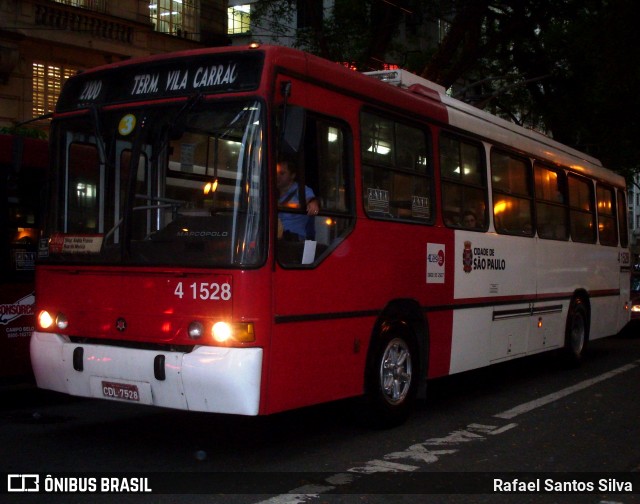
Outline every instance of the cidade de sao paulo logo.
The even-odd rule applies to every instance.
[[[474,270],[482,270],[501,271],[506,270],[506,260],[496,256],[495,248],[473,247],[471,241],[465,241],[462,258],[463,267],[464,273],[470,273]]]

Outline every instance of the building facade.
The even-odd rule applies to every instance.
[[[134,57],[207,46],[228,45],[227,0],[0,0],[0,127],[11,127],[52,111],[63,82],[68,76],[85,69]],[[30,122],[31,127],[48,130],[48,120]]]
[[[335,0],[318,0],[313,3],[302,0],[293,0],[289,11],[276,24],[269,16],[257,20],[253,17],[255,4],[261,0],[229,0],[229,35],[233,45],[243,45],[254,42],[294,47],[296,42],[296,32],[312,26],[312,19],[322,18],[326,20],[332,16]],[[448,30],[449,24],[447,20],[427,20],[418,7],[419,1],[410,11],[390,2],[387,3],[403,11],[403,20],[398,27],[397,40],[400,44],[411,48],[410,52],[431,51],[442,39]],[[384,64],[401,66],[406,60],[406,53],[394,54],[388,53]]]

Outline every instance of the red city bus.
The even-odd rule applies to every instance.
[[[426,380],[552,349],[562,349],[578,360],[588,341],[615,333],[628,322],[629,260],[624,179],[586,155],[449,98],[440,87],[399,71],[368,76],[296,50],[279,47],[205,49],[133,60],[90,70],[67,80],[52,122],[52,183],[37,272],[39,326],[32,339],[31,354],[38,386],[71,394],[190,410],[249,415],[267,414],[360,395],[378,422],[389,425],[405,419]]]
[[[31,375],[31,366],[29,356],[29,341],[35,327],[34,290],[35,263],[37,250],[41,185],[48,168],[48,141],[6,134],[0,134],[0,340],[0,378],[23,378]]]

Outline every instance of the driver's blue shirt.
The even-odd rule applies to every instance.
[[[301,239],[307,239],[307,225],[309,218],[307,214],[294,213],[290,213],[281,209],[279,213],[279,218],[283,226],[283,231],[297,235]],[[288,206],[298,208],[299,203],[298,192],[298,183],[294,182],[286,193],[279,198],[279,204],[285,208]],[[315,198],[315,194],[311,188],[305,186],[305,197],[307,202]]]

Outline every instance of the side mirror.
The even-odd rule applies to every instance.
[[[297,106],[287,105],[284,109],[282,127],[281,144],[280,149],[283,154],[297,154],[301,149],[304,136],[305,122],[306,117],[304,108]]]

